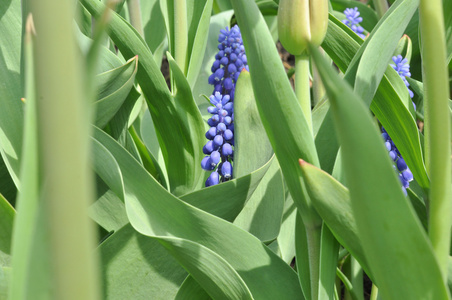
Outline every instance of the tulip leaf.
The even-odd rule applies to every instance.
[[[173,299],[182,283],[187,275],[187,273],[157,240],[142,235],[135,231],[131,225],[127,224],[118,230],[101,244],[98,248],[101,258],[101,272],[103,280],[103,294],[106,299],[146,299],[150,297],[154,299]]]
[[[364,103],[353,93],[349,85],[345,84],[326,63],[317,49],[310,47],[315,62],[323,81],[330,100],[339,139],[342,149],[342,160],[347,182],[349,186],[352,208],[358,227],[358,235],[363,247],[367,261],[383,298],[410,299],[414,298],[447,299],[448,297],[438,264],[429,241],[407,198],[403,195],[400,184],[381,138]],[[420,268],[425,272],[421,275],[417,272]],[[400,265],[403,260],[403,267],[393,268]],[[411,276],[408,281],[405,276]]]
[[[193,207],[185,203],[169,193],[151,176],[119,145],[100,130],[95,129],[94,134],[95,138],[107,148],[115,158],[123,175],[126,198],[126,208],[129,219],[133,227],[142,234],[158,239],[168,250],[189,272],[212,297],[222,295],[227,291],[231,291],[232,295],[240,295],[246,298],[251,295],[255,298],[267,297],[281,299],[290,299],[300,297],[301,293],[295,272],[256,238],[228,222]],[[221,263],[225,268],[223,278],[219,278],[214,273],[219,271],[212,262]],[[272,279],[272,285],[261,286],[266,274],[276,275]],[[251,294],[247,293],[248,288]]]
[[[0,229],[1,227],[0,234],[0,251],[1,251],[7,254],[11,254],[11,241],[13,228],[13,224],[15,215],[15,210],[5,198],[0,194]]]
[[[99,127],[102,128],[111,120],[121,107],[132,89],[138,66],[138,57],[134,57],[128,61],[125,65],[107,72],[99,74],[96,78],[96,82],[98,86],[98,100],[94,102],[96,115],[94,124]]]
[[[22,156],[23,118],[24,120],[23,105],[20,99],[23,97],[21,79],[20,75],[21,39],[22,34],[21,1],[17,0],[11,0],[9,1],[1,1],[0,6],[1,17],[0,18],[0,40],[3,41],[0,45],[0,128],[0,153],[15,185],[19,188],[20,161]]]

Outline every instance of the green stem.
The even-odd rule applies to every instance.
[[[175,48],[174,50],[175,60],[180,68],[186,76],[187,70],[186,59],[188,43],[187,13],[186,0],[174,0],[174,36],[175,40],[174,42]]]
[[[302,54],[295,57],[295,69],[296,67],[295,76],[295,92],[301,107],[306,120],[312,133],[311,101],[309,79],[309,55]]]
[[[313,106],[316,106],[322,99],[325,95],[326,92],[324,87],[319,73],[315,64],[312,64],[313,68],[313,95]]]
[[[373,1],[375,9],[379,18],[381,19],[389,8],[388,3],[386,0],[375,0]]]
[[[85,94],[83,75],[83,65],[73,31],[74,10],[75,6],[71,1],[40,0],[30,2],[34,18],[37,35],[35,46],[35,72],[38,125],[41,177],[44,185],[41,196],[48,229],[53,285],[53,294],[55,299],[100,299],[98,279],[98,262],[94,254],[95,244],[95,232],[87,215],[88,206],[93,200],[92,174],[89,164],[89,149],[90,109],[91,103]],[[49,14],[50,11],[59,12],[54,14]]]
[[[136,29],[141,36],[144,36],[141,14],[141,9],[140,0],[128,0],[127,4],[128,6],[130,21],[131,25]]]
[[[446,62],[446,50],[442,0],[421,0],[419,9],[420,17],[420,29],[422,41],[422,52],[424,87],[424,98],[425,124],[424,122],[426,168],[431,181],[429,197],[430,204],[429,219],[429,236],[444,278],[446,280],[451,234],[452,217],[451,219],[452,203],[451,178],[451,150],[450,139],[451,133],[448,100],[448,74]]]
[[[310,278],[311,286],[311,299],[317,300],[319,296],[320,269],[320,261],[321,241],[322,225],[316,226],[306,226],[306,232],[309,261]]]

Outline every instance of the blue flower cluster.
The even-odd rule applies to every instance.
[[[359,16],[360,14],[357,7],[353,8],[347,8],[344,12],[346,19],[342,20],[342,22],[353,30],[359,36],[364,39],[365,35],[363,34],[364,30],[362,26],[358,24],[363,21],[362,17]]]
[[[413,175],[401,155],[399,151],[390,137],[384,128],[382,126],[382,136],[385,141],[385,145],[388,151],[391,158],[395,163],[394,167],[398,172],[400,181],[401,181],[403,192],[407,194],[406,190],[409,186],[409,182],[413,181]],[[411,99],[414,95],[413,93],[409,88],[409,84],[405,78],[411,76],[409,63],[407,59],[402,59],[404,58],[400,55],[392,57],[394,64],[390,64],[398,73],[404,82],[409,92]]]
[[[411,99],[414,95],[413,93],[409,88],[409,84],[406,78],[407,77],[411,77],[410,68],[409,64],[407,59],[402,57],[401,55],[397,55],[392,58],[394,64],[390,64],[393,68],[393,69],[397,71],[400,77],[401,77],[407,88]],[[413,103],[413,104],[416,110],[416,108],[414,102]]]
[[[209,107],[208,112],[213,116],[206,121],[210,127],[206,134],[208,141],[203,148],[203,153],[206,154],[201,163],[202,169],[212,172],[205,183],[206,187],[220,183],[232,179],[232,173],[233,150],[234,142],[234,120],[233,103],[235,90],[235,86],[241,71],[245,69],[249,71],[244,47],[239,27],[236,25],[229,30],[228,28],[220,30],[218,41],[218,51],[211,69],[212,73],[208,80],[209,84],[213,85],[214,89],[213,93],[210,97],[210,102],[213,106]]]
[[[385,141],[385,145],[390,157],[394,161],[395,165],[394,167],[398,173],[402,186],[403,192],[407,195],[406,189],[409,187],[409,182],[413,181],[413,175],[394,143],[384,128],[382,126],[382,136]]]

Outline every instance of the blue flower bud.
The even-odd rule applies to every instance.
[[[203,149],[203,153],[206,154],[211,154],[215,149],[213,142],[213,141],[209,140],[211,141],[209,141],[204,145]]]
[[[224,132],[226,129],[226,125],[223,123],[219,123],[217,126],[217,132]]]
[[[404,160],[404,159],[400,157],[397,161],[396,164],[397,162],[397,167],[400,172],[405,171],[407,169],[407,165]]]
[[[215,171],[214,173],[213,171],[206,181],[205,186],[207,187],[218,184],[219,182],[219,176],[218,172]]]
[[[206,135],[205,135],[207,139],[211,140],[215,138],[213,137],[215,137],[217,132],[216,127],[211,127],[206,133]]]
[[[217,151],[213,151],[210,156],[210,159],[211,163],[214,167],[220,162],[221,158],[221,156],[219,152]]]
[[[232,176],[232,166],[229,161],[225,161],[222,165],[221,169],[221,173],[224,178],[226,179],[230,179]]]
[[[214,170],[215,166],[216,166],[215,164],[213,165],[211,161],[211,157],[207,156],[206,156],[202,159],[201,164],[202,168],[205,170],[209,171]]]
[[[228,143],[224,143],[222,147],[222,155],[225,156],[229,156],[233,154],[232,146]]]
[[[408,169],[407,169],[402,172],[402,176],[407,182],[411,182],[413,180],[413,176],[412,172]]]
[[[220,147],[223,143],[223,137],[220,135],[216,135],[213,140],[214,146],[216,147]]]
[[[233,134],[231,130],[229,129],[227,129],[224,133],[224,135],[223,133],[225,139],[227,140],[231,140],[233,138]]]

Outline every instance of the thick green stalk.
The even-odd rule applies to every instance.
[[[54,299],[99,299],[97,261],[94,255],[95,241],[95,234],[87,214],[87,209],[93,198],[92,174],[88,163],[90,116],[90,101],[85,97],[82,67],[84,67],[73,32],[74,6],[72,1],[62,1],[42,0],[30,2],[34,18],[37,35],[35,46],[35,73],[37,96],[38,129],[41,173],[43,188],[41,193],[47,221],[50,244],[51,268],[54,286]]]
[[[374,284],[372,284],[371,294],[370,296],[370,300],[377,300],[378,298],[378,287]]]
[[[295,69],[296,67],[295,76],[295,92],[309,127],[312,134],[312,128],[311,105],[310,88],[309,73],[310,75],[309,66],[309,55],[305,54],[300,54],[302,55],[295,56]]]
[[[382,18],[386,12],[389,8],[387,0],[375,0],[373,1],[375,9],[379,18]]]
[[[305,224],[308,249],[310,277],[311,293],[311,299],[315,300],[319,299],[319,293],[320,271],[320,259],[321,243],[322,225],[310,227]]]
[[[143,29],[141,14],[141,11],[140,0],[128,0],[127,4],[128,6],[130,21],[131,24],[137,31],[141,36],[144,36]]]
[[[178,65],[185,75],[187,74],[187,67],[186,63],[187,58],[188,36],[187,13],[186,0],[174,0],[174,36],[175,40],[174,43],[175,47],[174,51],[175,59]]]
[[[419,9],[421,27],[423,71],[424,84],[425,138],[426,168],[431,181],[429,196],[430,205],[429,218],[429,236],[438,260],[444,279],[446,279],[451,235],[452,215],[451,167],[450,120],[448,101],[448,77],[446,61],[445,35],[442,5],[442,0],[421,0]]]
[[[313,91],[313,106],[315,106],[322,100],[326,93],[325,89],[322,82],[320,75],[315,65],[313,64],[312,63],[313,69],[312,67],[313,75],[313,87],[312,85]]]

